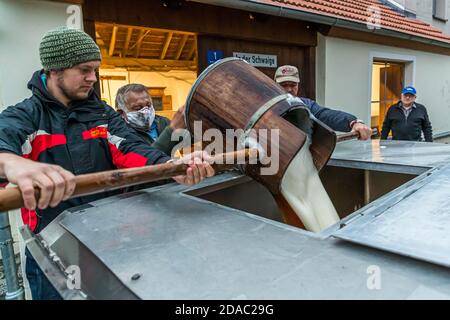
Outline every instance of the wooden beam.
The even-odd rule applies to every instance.
[[[173,35],[173,34],[172,30],[171,32],[168,32],[163,49],[160,56],[160,59],[164,59],[165,57],[169,46]]]
[[[129,27],[127,31],[126,39],[125,42],[124,47],[122,53],[122,57],[126,57],[127,56],[130,42],[133,30],[133,28]]]
[[[113,28],[111,40],[109,48],[108,56],[113,56],[114,51],[115,47],[116,38],[117,36],[118,26],[113,26]]]
[[[138,39],[136,42],[129,50],[133,50],[134,47],[136,47],[136,50],[134,56],[137,58],[140,54],[140,53],[142,42],[144,38],[147,34],[149,31],[150,30],[144,31],[146,30],[141,29],[139,34]]]
[[[124,76],[115,76],[105,75],[101,75],[100,78],[100,80],[118,80],[125,81],[126,79],[126,77]]]
[[[194,39],[193,44],[188,54],[188,60],[192,60],[195,55],[195,53],[197,49],[197,36],[194,36]]]
[[[101,67],[104,68],[122,67],[124,68],[147,69],[168,69],[166,70],[175,69],[192,70],[196,70],[197,66],[194,61],[166,60],[154,59],[132,58],[108,57],[102,58],[102,63]]]
[[[102,57],[104,57],[108,56],[108,52],[106,48],[100,48],[101,53]]]
[[[183,35],[183,36],[181,40],[175,56],[175,60],[179,60],[185,45],[188,38],[188,36],[187,34]]]
[[[156,30],[167,29],[178,30],[223,38],[241,39],[245,41],[286,45],[305,46],[313,46],[317,45],[316,23],[268,15],[264,15],[263,22],[250,20],[248,11],[234,9],[211,5],[205,1],[188,1],[189,5],[183,6],[183,10],[169,10],[160,5],[161,1],[153,0],[130,0],[122,1],[116,0],[106,7],[101,0],[87,0],[86,5],[86,14],[83,14],[83,18],[104,23],[115,23],[128,26],[151,27]],[[235,1],[219,1],[222,3]],[[236,23],[226,23],[232,21]]]
[[[155,28],[143,27],[138,25],[122,24],[117,24],[121,27],[126,28],[131,27],[136,30],[153,31],[166,33],[170,32],[174,31],[170,29],[159,28]],[[96,22],[96,25],[100,27],[110,28],[113,24],[113,23]],[[195,35],[195,33],[186,31],[177,30],[176,33],[179,34]]]
[[[105,46],[105,42],[104,41],[99,33],[99,32],[96,31],[96,40],[98,45],[101,46]]]

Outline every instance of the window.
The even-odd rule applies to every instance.
[[[414,18],[416,18],[417,6],[417,2],[420,0],[379,0],[380,2],[401,14],[407,17]]]
[[[396,0],[398,1],[392,0],[387,0],[388,4],[389,4],[399,10],[404,11],[405,9],[405,1],[403,0],[402,1]]]
[[[165,87],[150,87],[149,89],[149,93],[152,98],[152,102],[155,109],[155,111],[163,111],[172,110],[172,99],[171,95],[165,95]]]
[[[441,20],[446,21],[448,20],[447,13],[447,1],[449,0],[433,0],[433,18]]]

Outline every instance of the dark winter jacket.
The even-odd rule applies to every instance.
[[[315,101],[307,98],[301,97],[301,99],[311,112],[316,118],[324,123],[332,129],[336,131],[347,132],[351,131],[350,123],[358,118],[348,113],[342,111],[329,109],[321,106]]]
[[[167,118],[162,116],[156,115],[154,120],[156,124],[157,132],[159,137],[165,128],[170,125],[170,120]],[[155,142],[150,136],[147,132],[140,131],[135,129],[130,126],[131,129],[137,134],[144,139],[147,143],[151,145]]]

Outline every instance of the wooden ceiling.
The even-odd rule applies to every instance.
[[[102,68],[126,68],[130,70],[155,71],[184,70],[191,70],[195,71],[197,68],[197,39],[195,33],[123,25],[102,23],[96,23],[96,40],[102,52]]]

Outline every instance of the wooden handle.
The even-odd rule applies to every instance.
[[[152,182],[169,178],[185,174],[188,166],[180,161],[173,162],[143,167],[105,171],[96,173],[79,175],[75,177],[76,186],[71,198],[83,196],[113,190],[138,184]],[[258,153],[257,149],[245,149],[237,151],[213,156],[210,162],[217,173],[218,172],[231,169],[235,167],[237,163],[242,163],[257,159]],[[23,199],[19,187],[6,188],[0,191],[0,212],[7,211],[23,207]],[[35,188],[36,199],[39,199],[40,190]]]
[[[355,131],[352,131],[347,133],[338,135],[337,138],[337,142],[340,142],[353,139],[359,139],[360,135],[359,132]],[[372,129],[372,136],[376,135],[377,133],[377,129],[375,128],[376,129]]]
[[[348,140],[355,139],[359,138],[360,135],[359,132],[355,131],[353,131],[348,133],[337,135],[337,142],[340,142]]]

